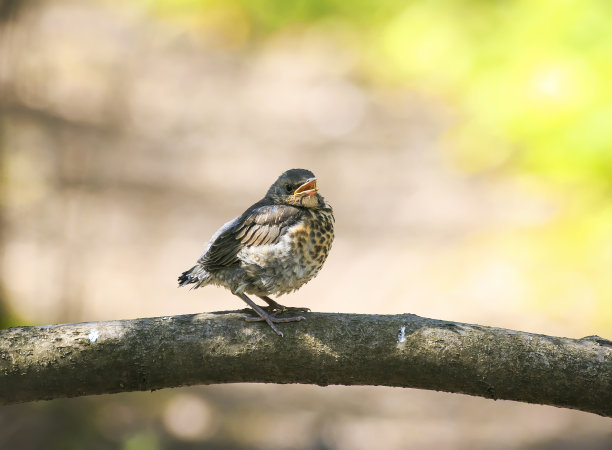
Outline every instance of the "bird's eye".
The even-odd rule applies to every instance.
[[[291,193],[293,190],[293,186],[291,185],[286,185],[285,189],[287,193]]]

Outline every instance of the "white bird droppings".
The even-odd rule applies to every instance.
[[[398,343],[402,343],[406,341],[406,336],[405,329],[406,331],[406,326],[402,326],[398,334]]]
[[[89,334],[88,337],[91,343],[95,343],[99,337],[99,333],[97,329],[92,329]]]

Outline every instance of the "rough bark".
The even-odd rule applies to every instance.
[[[372,315],[308,313],[306,321],[280,325],[286,337],[280,338],[264,323],[245,323],[239,311],[131,320],[0,329],[0,402],[5,404],[55,398],[139,390],[150,390],[189,385],[246,382],[400,386],[468,394],[494,399],[505,399],[577,409],[612,417],[612,342],[593,336],[577,339],[541,335],[496,328],[422,318],[414,315]]]

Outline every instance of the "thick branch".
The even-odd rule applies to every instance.
[[[505,399],[567,407],[612,417],[612,342],[594,336],[576,340],[424,318],[413,315],[365,315],[309,313],[306,321],[282,325],[285,338],[278,337],[263,323],[244,323],[239,313],[231,312],[119,321],[16,328],[0,330],[0,403],[12,403],[54,398],[202,384],[249,382],[399,386],[469,394],[495,399]]]

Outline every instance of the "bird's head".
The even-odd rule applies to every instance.
[[[266,195],[267,198],[271,199],[274,203],[318,209],[326,206],[323,198],[318,192],[316,185],[316,178],[311,171],[303,169],[290,169],[282,174],[269,189]]]

